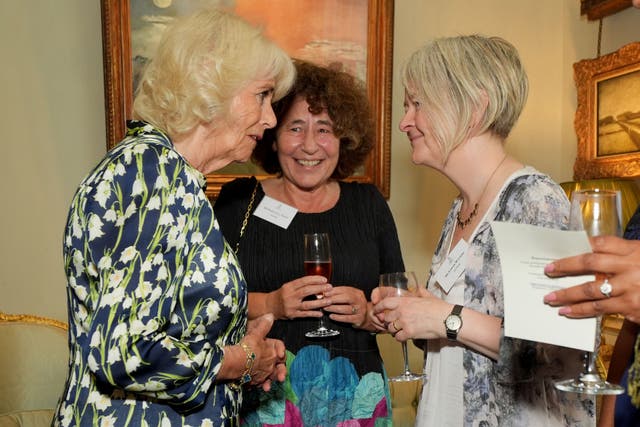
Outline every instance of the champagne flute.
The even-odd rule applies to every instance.
[[[415,294],[418,288],[418,282],[414,272],[400,272],[388,273],[380,275],[379,287],[383,288],[382,297],[395,296],[410,296]],[[415,381],[424,379],[424,375],[411,372],[409,365],[407,344],[406,341],[401,343],[403,355],[403,373],[397,376],[388,379],[393,382]]]
[[[618,191],[594,189],[592,190],[581,190],[572,192],[569,225],[570,230],[584,230],[589,236],[608,235],[622,236],[621,223],[621,209]],[[555,383],[555,387],[561,391],[599,395],[609,394],[610,395],[621,394],[624,390],[620,385],[610,383],[601,378],[595,367],[596,351],[583,353],[584,368],[577,378],[560,381]],[[597,274],[595,279],[606,280],[606,275]]]
[[[332,266],[332,262],[330,249],[329,236],[327,233],[313,233],[304,235],[304,267],[306,275],[319,275],[324,276],[327,280],[331,280]],[[319,324],[316,330],[307,332],[305,336],[311,338],[322,338],[335,336],[340,334],[339,331],[328,328],[324,325],[324,311],[322,316],[319,320]],[[319,299],[324,297],[323,293],[315,296]]]

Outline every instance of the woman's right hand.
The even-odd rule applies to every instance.
[[[593,252],[556,260],[545,267],[545,273],[550,277],[559,277],[598,273],[606,274],[612,289],[609,297],[601,293],[600,288],[603,280],[588,281],[581,284],[555,291],[548,294],[544,297],[544,303],[556,307],[561,307],[558,314],[573,318],[581,318],[613,313],[620,313],[629,321],[640,324],[640,240],[627,240],[613,236],[597,236],[590,239]]]
[[[332,289],[331,285],[327,283],[327,279],[322,276],[314,275],[316,276],[305,276],[286,283],[276,290],[266,294],[265,311],[273,313],[276,319],[291,319],[309,317],[314,317],[318,318],[323,316],[321,309],[332,303],[330,298],[316,298],[315,295],[322,295]]]
[[[266,338],[274,322],[274,318],[272,314],[267,314],[248,322],[247,334],[241,341],[249,347],[256,355],[251,372],[251,379],[250,384],[261,386],[265,391],[269,391],[271,387],[271,381],[275,380],[281,382],[285,380],[286,374],[286,368],[285,364],[286,360],[285,345],[281,340]]]
[[[249,322],[246,334],[238,344],[225,347],[223,363],[217,376],[218,381],[238,381],[247,373],[252,377],[249,384],[259,386],[265,391],[270,391],[272,381],[284,381],[286,376],[286,355],[284,343],[280,340],[267,338],[268,333],[273,325],[274,319],[273,315],[269,313]],[[251,368],[247,371],[248,362],[252,352],[254,356]]]

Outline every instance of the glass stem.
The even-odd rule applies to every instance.
[[[402,343],[402,348],[404,364],[404,370],[405,374],[410,374],[408,355],[407,344],[406,341]]]
[[[595,353],[593,352],[585,352],[585,362],[584,360],[585,368],[585,372],[588,374],[594,374],[596,373],[595,362],[596,358],[595,357]]]
[[[324,320],[324,313],[319,319],[319,324],[318,329],[320,330],[324,330],[325,328],[323,318]]]

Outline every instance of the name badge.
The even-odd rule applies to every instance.
[[[464,272],[465,270],[464,258],[468,247],[469,246],[465,240],[461,239],[459,241],[442,264],[435,274],[434,278],[439,284],[442,289],[448,294],[455,283]]]
[[[254,215],[276,225],[284,229],[287,229],[296,214],[298,210],[291,206],[265,195],[255,210],[253,215]]]

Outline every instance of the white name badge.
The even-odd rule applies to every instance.
[[[296,214],[298,210],[291,206],[265,195],[254,212],[254,215],[276,225],[284,229],[287,229]]]
[[[460,239],[459,241],[442,264],[435,274],[434,278],[445,292],[448,293],[460,276],[464,273],[465,269],[464,259],[468,246],[467,242],[463,239]]]

